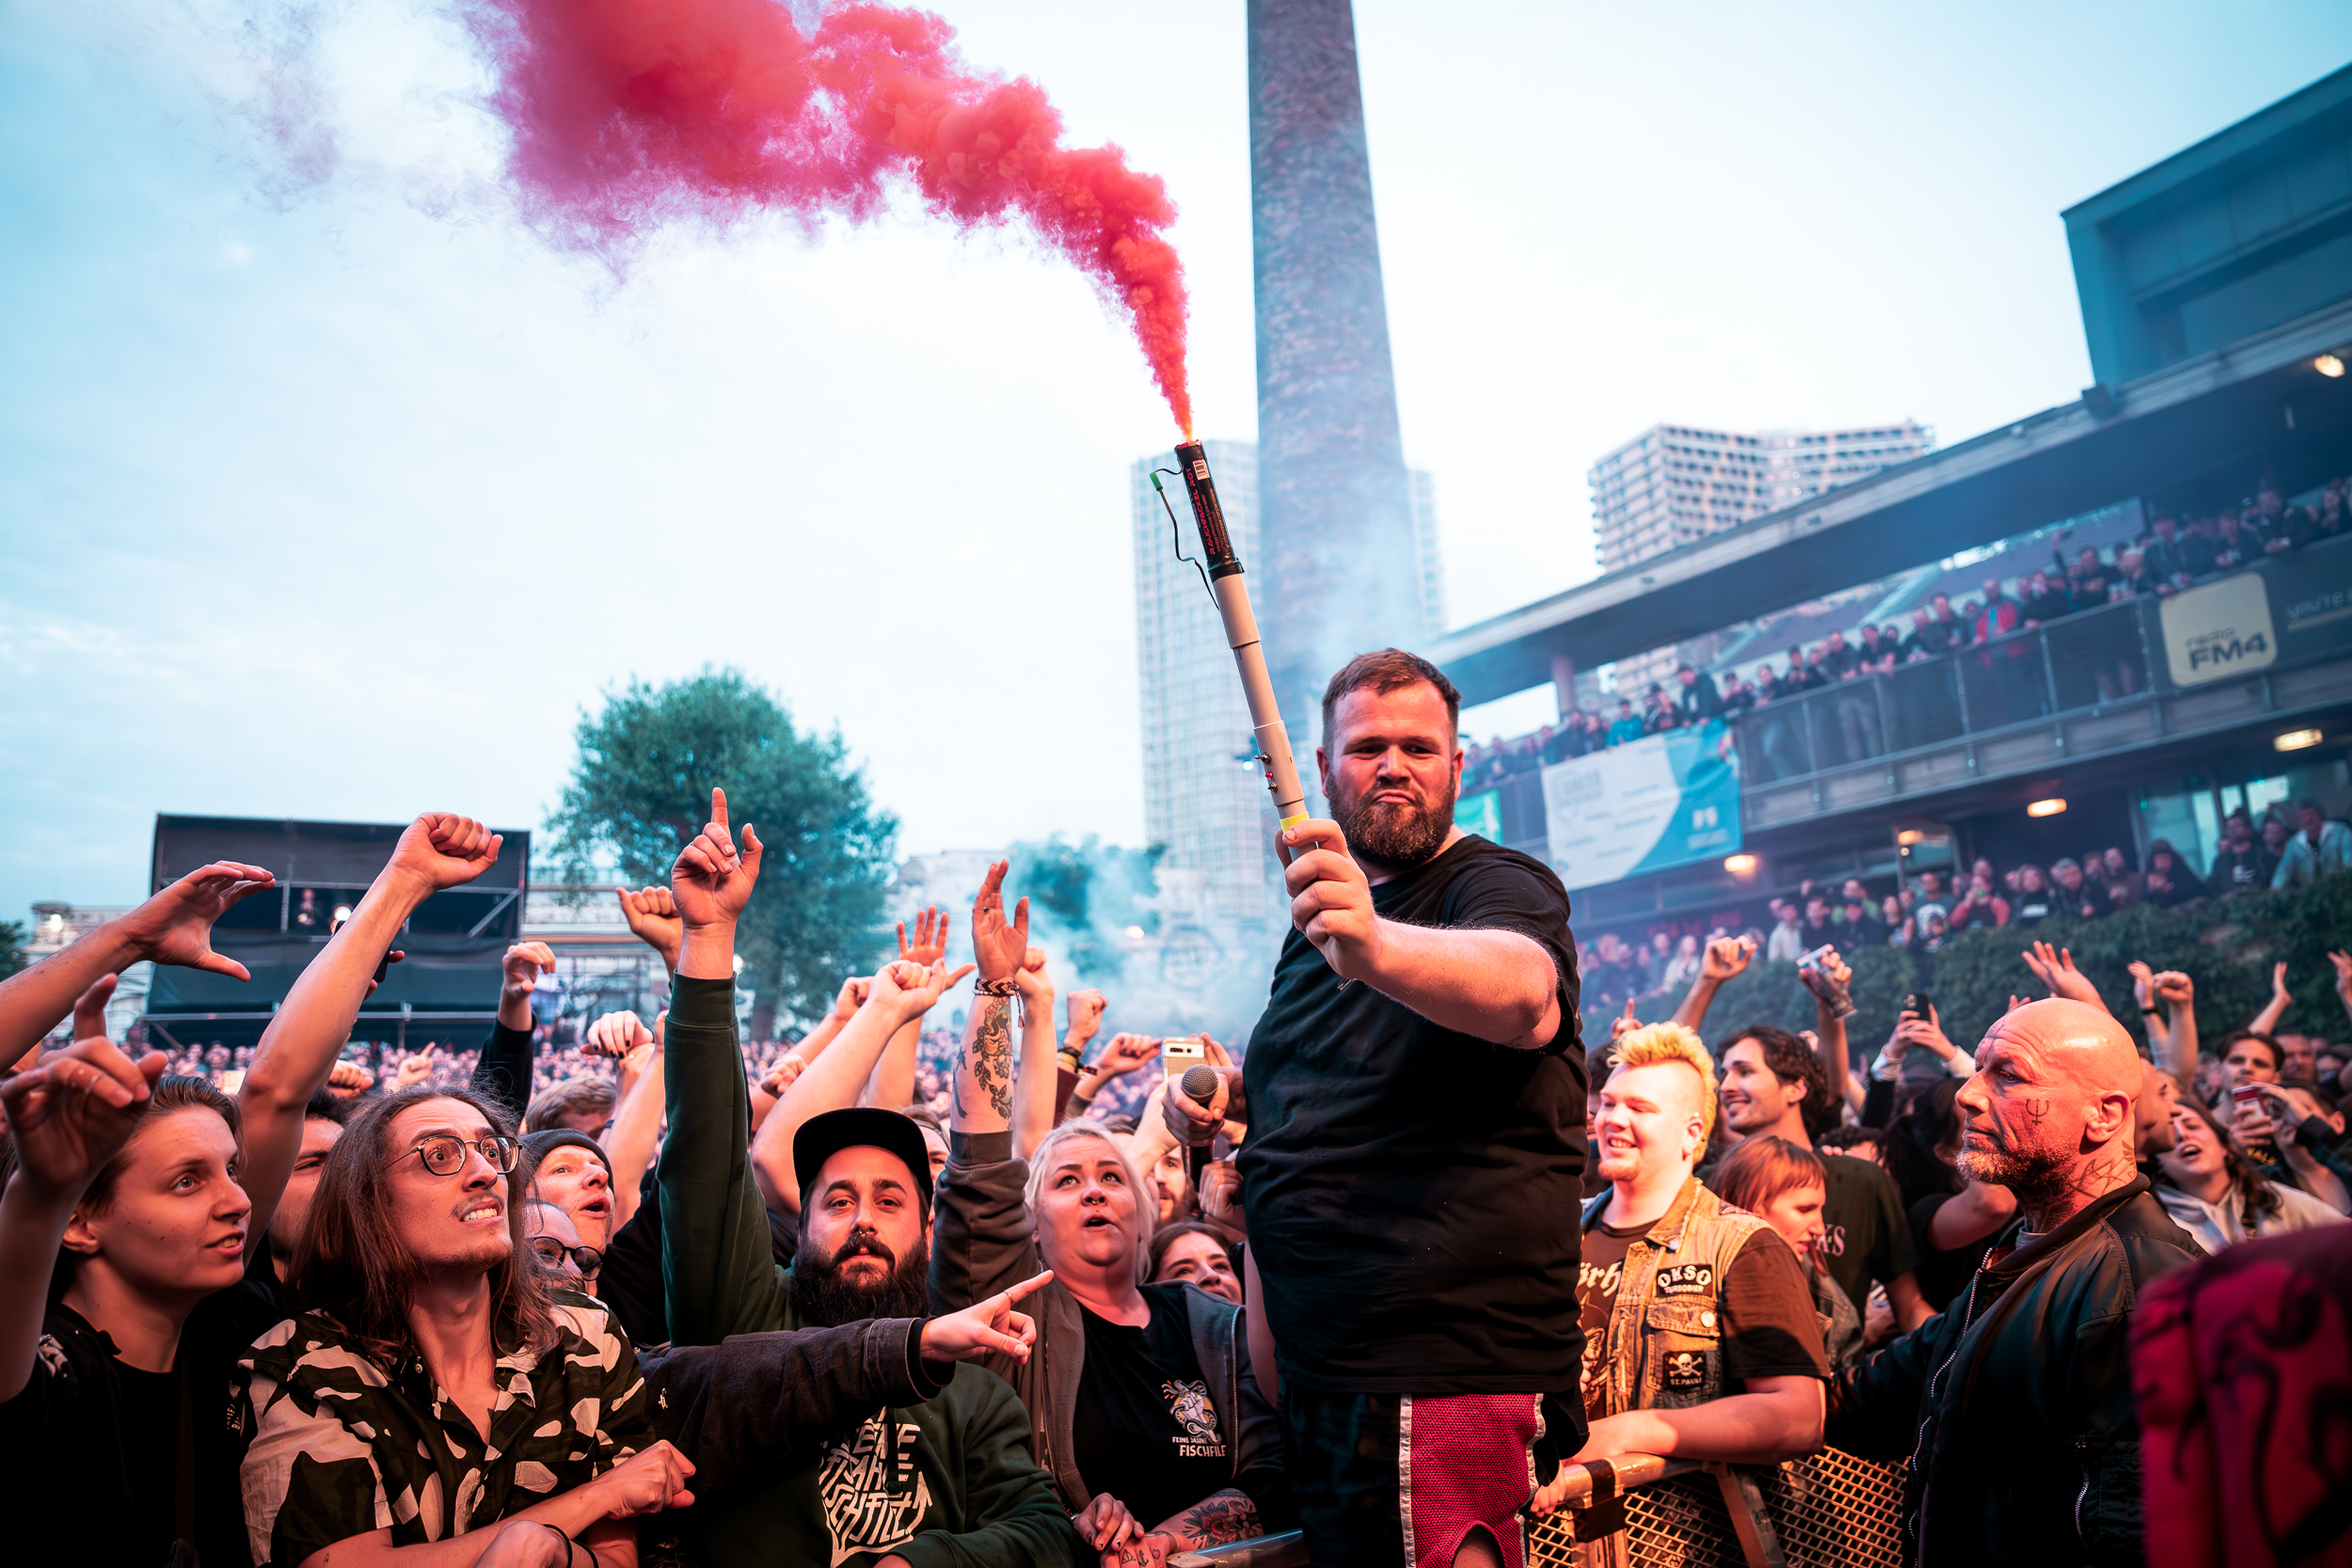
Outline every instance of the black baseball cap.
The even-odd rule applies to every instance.
[[[847,1148],[872,1146],[898,1156],[907,1166],[923,1204],[928,1206],[933,1197],[930,1148],[917,1123],[897,1111],[875,1107],[851,1107],[826,1112],[803,1123],[795,1133],[793,1145],[794,1173],[802,1191],[804,1209],[823,1164],[835,1153]]]

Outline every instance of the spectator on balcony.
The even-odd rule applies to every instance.
[[[1663,974],[1662,989],[1670,992],[1684,991],[1700,977],[1704,963],[1699,938],[1694,934],[1686,933],[1679,938]]]
[[[1981,607],[1970,617],[1976,641],[1982,642],[2015,631],[2025,620],[2023,608],[2018,600],[2006,592],[1999,578],[1987,578],[1982,584],[1983,597]]]
[[[2063,587],[2074,612],[2105,606],[2114,595],[2115,571],[2103,562],[2096,548],[2086,546],[2078,551],[2074,562],[2063,564]]]
[[[1721,694],[1723,717],[1727,722],[1736,722],[1756,707],[1757,699],[1754,690],[1735,672],[1726,673]]]
[[[1797,905],[1786,899],[1773,898],[1769,906],[1776,920],[1765,945],[1765,958],[1768,962],[1796,962],[1804,953],[1801,915]]]
[[[1838,930],[1832,918],[1831,905],[1826,894],[1817,890],[1805,895],[1803,906],[1804,917],[1800,929],[1800,938],[1804,951],[1809,952],[1838,941]]]
[[[1914,887],[1909,890],[1909,912],[1915,921],[1923,922],[1931,913],[1948,918],[1948,908],[1940,874],[1934,871],[1921,871],[1915,879]]]
[[[1925,660],[1943,651],[1941,638],[1929,610],[1922,609],[1914,611],[1912,630],[1898,643],[1897,651],[1899,661],[1907,663]]]
[[[2208,873],[2207,882],[2216,895],[2226,898],[2270,888],[2278,867],[2277,858],[2256,838],[2249,816],[2242,810],[2231,814],[2222,824],[2222,841]]]
[[[2133,597],[2157,595],[2162,590],[2162,581],[2148,564],[2142,552],[2135,547],[2118,551],[2115,576],[2110,585],[2110,600],[2117,601]]]
[[[2337,478],[2328,480],[2315,509],[2305,509],[2305,520],[2294,538],[2296,545],[2308,545],[2342,537],[2352,531],[2352,504],[2347,504],[2346,479]]]
[[[2025,596],[2020,606],[2025,624],[2028,628],[2043,626],[2073,613],[2076,607],[2062,580],[2054,580],[2047,572],[2037,571],[2025,580]]]
[[[2058,911],[2061,903],[2045,873],[2038,866],[2028,863],[2019,866],[2016,875],[2015,897],[2011,902],[2010,923],[2022,928],[2030,928]]]
[[[1954,932],[1978,929],[1991,929],[2008,925],[2010,912],[2009,903],[1995,892],[1989,872],[1979,871],[1972,873],[1948,916],[1948,928]]]
[[[1822,644],[1818,647],[1810,657],[1810,661],[1823,684],[1833,684],[1850,678],[1855,671],[1858,661],[1856,652],[1847,644],[1842,631],[1833,630]]]
[[[1656,735],[1679,727],[1680,721],[1674,703],[1666,694],[1661,685],[1654,683],[1647,689],[1642,719],[1645,734]]]
[[[2211,890],[2184,862],[2167,839],[2156,839],[2150,846],[2143,895],[2145,901],[2162,907],[2169,908],[2211,895]]]
[[[1768,704],[1782,694],[1777,674],[1767,662],[1757,667],[1752,685],[1756,705]]]
[[[2241,516],[2241,530],[2259,542],[2261,554],[2278,554],[2291,548],[2308,526],[2309,509],[2287,506],[2279,491],[2266,483],[2258,490],[2255,502]]]
[[[2155,593],[2168,596],[2188,585],[2211,566],[2211,550],[2201,542],[2183,533],[2176,519],[2169,515],[2154,518],[2151,536],[2140,541],[2138,553]]]
[[[1613,747],[1641,738],[1645,733],[1643,720],[1635,713],[1631,699],[1620,697],[1616,716],[1607,732],[1606,744]]]
[[[2271,884],[2278,889],[2308,886],[2323,877],[2352,867],[2352,828],[2328,817],[2315,800],[2307,798],[2298,803],[2296,831],[2285,841]]]
[[[1793,695],[1810,690],[1821,683],[1818,670],[1807,663],[1802,645],[1793,645],[1788,650],[1788,667],[1781,681],[1783,694]]]
[[[2106,915],[2109,911],[2104,886],[2096,879],[2087,875],[2082,865],[2070,857],[2055,861],[2050,869],[2054,894],[2060,911],[2074,918],[2092,919]]]
[[[2225,512],[2217,519],[2212,567],[2217,571],[2235,571],[2266,554],[2266,537],[2256,528],[2242,524],[2239,514]],[[2249,507],[2244,516],[2250,521],[2258,515]]]
[[[1893,650],[1876,625],[1865,624],[1859,630],[1856,650],[1856,673],[1863,677],[1885,673],[1892,669]]]
[[[1675,700],[1679,718],[1684,724],[1698,724],[1716,718],[1723,712],[1723,699],[1712,677],[1686,663],[1677,667],[1677,675],[1679,689]]]
[[[1856,882],[1850,881],[1842,896],[1837,914],[1836,944],[1843,949],[1885,945],[1889,933],[1886,926],[1878,916],[1875,906]]]
[[[1954,610],[1947,594],[1938,593],[1931,596],[1931,627],[1941,640],[1941,645],[1934,651],[1947,652],[1968,646],[1972,639],[1970,624]]]

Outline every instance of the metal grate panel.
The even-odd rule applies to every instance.
[[[1756,1487],[1788,1568],[1901,1568],[1905,1465],[1864,1460],[1833,1449],[1771,1467],[1741,1467]],[[1694,1472],[1631,1488],[1621,1494],[1627,1519],[1622,1544],[1626,1560],[1639,1568],[1744,1568],[1747,1560],[1717,1477]],[[1576,1568],[1575,1511],[1566,1511],[1528,1529],[1529,1568]]]

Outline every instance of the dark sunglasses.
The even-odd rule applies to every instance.
[[[529,1238],[528,1243],[538,1262],[548,1271],[560,1273],[567,1256],[584,1278],[594,1278],[599,1274],[603,1254],[597,1249],[584,1245],[566,1247],[559,1239],[548,1236]]]
[[[471,1141],[446,1134],[428,1138],[398,1158],[403,1161],[410,1155],[419,1156],[427,1171],[437,1176],[453,1176],[465,1167],[469,1149],[478,1150],[493,1170],[502,1175],[516,1169],[520,1147],[515,1139],[494,1134]]]

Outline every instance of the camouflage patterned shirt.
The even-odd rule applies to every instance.
[[[632,1347],[603,1307],[589,1297],[559,1291],[554,1297],[558,1342],[543,1355],[501,1339],[488,1441],[413,1354],[388,1374],[331,1316],[311,1312],[281,1323],[258,1340],[241,1364],[249,1374],[254,1428],[240,1478],[254,1563],[293,1565],[341,1541],[389,1528],[395,1547],[455,1537],[574,1488],[628,1459],[655,1440],[644,1386]]]

